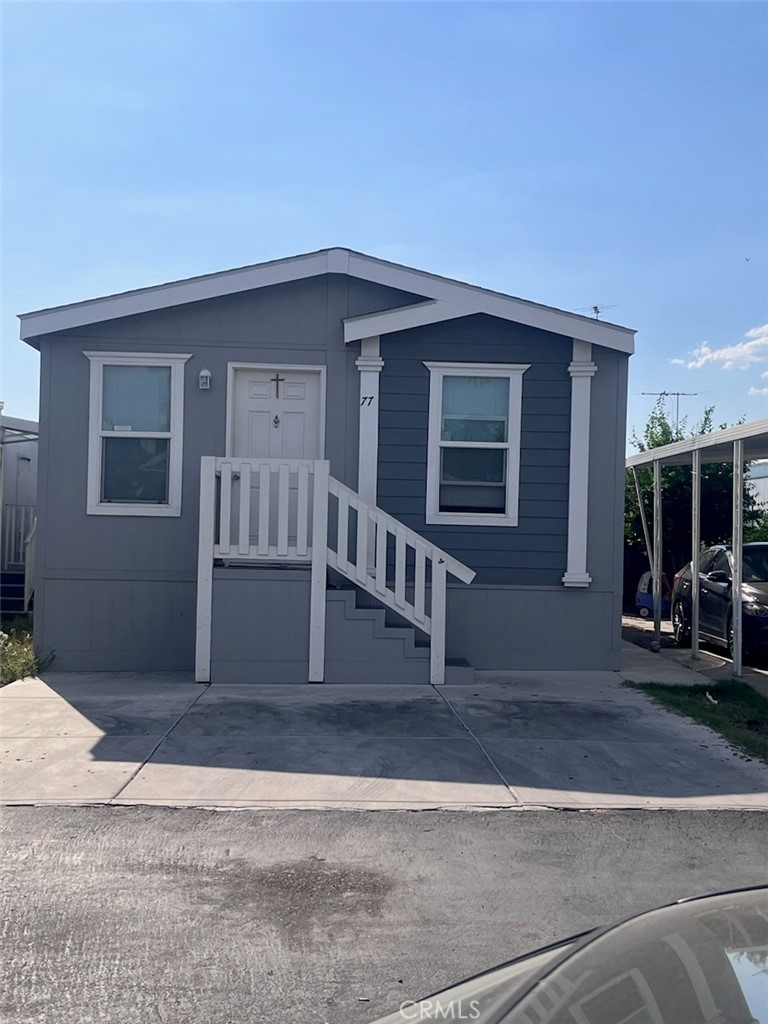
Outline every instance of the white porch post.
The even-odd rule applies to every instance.
[[[212,587],[215,535],[216,463],[216,457],[204,456],[201,461],[199,513],[198,569],[197,578],[196,638],[195,681],[205,683],[210,682],[211,644]]]
[[[380,341],[379,336],[361,339],[361,354],[356,361],[360,376],[358,491],[362,498],[370,504],[375,506],[377,502],[377,475],[379,420],[379,376],[384,364],[380,356]]]
[[[446,570],[445,561],[440,557],[432,559],[431,604],[430,667],[430,684],[435,685],[443,685],[445,680],[446,607]]]
[[[653,526],[654,533],[653,540],[653,563],[652,568],[653,580],[654,637],[657,642],[661,642],[662,582],[663,563],[662,544],[662,466],[660,460],[654,460],[653,467],[654,494],[653,507],[654,511]]]
[[[701,451],[698,447],[692,451],[692,475],[691,479],[692,493],[692,540],[691,595],[691,639],[692,659],[697,660],[700,656],[699,630],[700,626],[700,586],[699,559],[701,543],[700,514],[701,490]]]
[[[588,587],[592,579],[587,571],[587,547],[589,479],[591,379],[597,371],[597,366],[591,361],[591,344],[574,339],[572,361],[568,367],[571,378],[570,462],[569,479],[567,566],[562,582],[567,587]]]
[[[735,440],[733,444],[733,495],[732,556],[733,557],[732,596],[733,660],[733,675],[740,678],[743,673],[743,629],[742,606],[743,550],[743,502],[744,480],[744,440]]]
[[[328,541],[329,461],[319,460],[314,463],[313,511],[312,526],[312,552],[310,592],[309,656],[308,675],[308,682],[322,683],[324,679],[326,616],[327,559]]]

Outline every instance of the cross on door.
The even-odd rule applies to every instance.
[[[270,380],[275,383],[276,387],[276,392],[275,397],[279,399],[279,385],[281,382],[285,382],[285,378],[281,378],[277,370],[275,377],[271,378]]]

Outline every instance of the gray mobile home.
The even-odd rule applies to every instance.
[[[622,580],[622,524],[627,365],[635,337],[630,330],[342,249],[336,248],[22,315],[21,336],[41,354],[40,454],[35,594],[35,639],[55,652],[60,670],[192,670],[201,682],[435,682],[472,678],[474,670],[615,669],[619,665]]]

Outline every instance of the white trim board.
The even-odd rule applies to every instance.
[[[344,319],[344,339],[346,343],[381,335],[446,321],[471,315],[483,311],[478,308],[456,306],[442,301],[431,300],[425,303],[420,303],[365,315]]]
[[[384,363],[380,356],[380,344],[378,336],[361,339],[361,354],[355,362],[359,373],[360,402],[359,409],[358,471],[357,491],[370,505],[377,506],[379,429],[379,379]]]
[[[563,586],[571,588],[587,588],[592,581],[587,569],[588,514],[591,437],[591,381],[598,368],[592,360],[591,345],[573,340],[572,360],[567,369],[571,378],[571,400],[567,555],[566,571],[562,579]]]
[[[184,304],[331,273],[343,274],[414,294],[445,305],[440,311],[464,310],[453,315],[467,315],[480,312],[631,354],[634,349],[634,331],[627,328],[375,258],[349,249],[331,248],[311,253],[222,272],[31,312],[20,315],[20,337],[32,344],[35,338],[48,334]],[[388,332],[379,326],[367,328],[367,337]],[[360,329],[350,325],[350,333]]]
[[[691,455],[694,450],[700,451],[702,464],[718,462],[729,463],[733,460],[733,441],[741,440],[745,441],[745,458],[750,459],[760,459],[768,457],[768,417],[714,431],[708,434],[699,435],[630,456],[626,460],[626,469],[651,465],[658,460],[664,465],[688,465],[691,461]]]

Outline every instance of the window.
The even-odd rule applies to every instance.
[[[701,553],[699,557],[699,574],[706,574],[717,556],[717,549],[708,549]]]
[[[708,570],[708,572],[721,571],[726,573],[730,578],[732,574],[730,560],[727,551],[721,550]]]
[[[87,514],[166,516],[179,516],[181,512],[181,487],[184,364],[190,355],[124,354],[85,352],[91,363]]]
[[[517,525],[519,478],[522,377],[528,365],[426,363],[431,375],[427,479],[427,523],[510,526]]]

